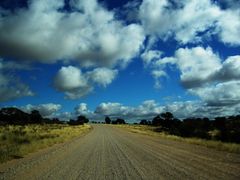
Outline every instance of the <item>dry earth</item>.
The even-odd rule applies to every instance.
[[[124,180],[131,179],[137,180],[144,179],[148,180],[169,179],[240,179],[240,154],[234,154],[215,150],[200,146],[154,137],[133,133],[116,127],[105,125],[93,125],[93,130],[85,136],[77,138],[72,141],[49,148],[30,155],[24,158],[7,162],[0,165],[0,179],[54,179],[59,180],[64,179],[81,179],[85,180],[90,179],[98,180],[103,179],[109,180],[120,179]]]

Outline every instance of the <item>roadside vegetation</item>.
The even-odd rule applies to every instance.
[[[1,163],[8,160],[16,158],[20,158],[29,153],[34,152],[47,147],[51,146],[55,144],[64,142],[87,132],[91,129],[90,125],[84,125],[72,126],[61,124],[49,124],[39,125],[34,124],[30,125],[14,125],[0,126],[0,161]]]
[[[119,120],[113,121],[108,116],[104,119],[106,124],[116,124],[120,127],[123,127],[133,132],[155,136],[158,136],[174,140],[182,141],[194,144],[203,145],[207,147],[213,148],[230,152],[240,153],[240,115],[235,116],[223,117],[217,117],[211,120],[207,117],[203,118],[188,118],[181,120],[175,118],[171,112],[165,112],[158,115],[151,120],[142,119],[140,122],[133,125],[119,125],[120,124],[126,124],[124,120],[118,121]]]
[[[228,143],[217,140],[209,140],[193,137],[183,137],[169,134],[169,133],[165,131],[159,132],[158,129],[159,127],[150,126],[148,125],[131,124],[128,124],[124,125],[117,125],[117,127],[123,128],[134,133],[144,134],[145,135],[154,136],[171,140],[184,142],[192,144],[200,145],[211,148],[223,151],[234,153],[240,153],[240,144],[236,143]]]
[[[39,150],[53,145],[58,143],[62,143],[86,133],[91,129],[91,125],[83,124],[88,122],[87,118],[83,116],[78,116],[76,120],[71,120],[67,123],[63,122],[56,118],[50,119],[42,117],[38,111],[34,110],[30,113],[26,113],[16,108],[2,108],[0,111],[0,163],[4,162],[11,159],[21,158],[22,157],[29,153],[34,152]]]

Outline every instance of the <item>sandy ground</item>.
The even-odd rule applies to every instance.
[[[125,180],[130,179],[137,180],[144,179],[148,180],[169,179],[240,179],[240,154],[233,154],[215,150],[200,146],[143,135],[130,132],[126,130],[106,125],[93,125],[93,130],[85,136],[77,138],[72,141],[49,148],[30,155],[24,158],[7,162],[0,165],[0,179],[54,179],[58,180],[73,179],[81,179],[85,180],[92,179],[97,180],[104,179],[109,180],[120,179]]]

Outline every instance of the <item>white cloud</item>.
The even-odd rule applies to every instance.
[[[145,100],[147,101],[143,101],[142,104],[137,107],[135,107],[131,114],[132,117],[136,116],[140,116],[137,118],[142,118],[154,116],[159,114],[164,111],[163,107],[159,106],[159,104],[154,100]]]
[[[199,96],[205,102],[209,104],[207,105],[214,106],[227,106],[231,105],[240,104],[240,81],[228,81],[230,82],[225,82],[219,83],[215,85],[206,86],[201,88],[191,89],[190,88],[190,92]]]
[[[69,67],[62,67],[58,72],[55,78],[54,83],[57,88],[57,89],[62,90],[69,90],[81,87],[83,87],[87,86],[87,81],[82,73],[80,69],[77,68],[72,66],[67,66]]]
[[[54,116],[54,118],[57,118],[61,120],[62,121],[69,121],[70,119],[74,119],[75,117],[74,118],[73,113],[69,112],[59,112],[61,113],[56,113]]]
[[[147,100],[136,106],[126,106],[120,103],[116,102],[104,102],[99,104],[94,111],[89,110],[86,103],[81,103],[74,108],[74,112],[57,112],[62,107],[59,105],[50,103],[48,106],[47,104],[32,106],[34,105],[28,105],[21,108],[28,112],[34,109],[40,110],[40,113],[46,112],[44,113],[49,117],[56,117],[62,120],[76,119],[78,115],[83,115],[90,119],[90,121],[104,121],[105,116],[110,116],[110,118],[114,120],[117,118],[124,118],[128,122],[138,121],[143,119],[152,120],[155,116],[165,112],[173,112],[174,117],[182,119],[190,117],[206,117],[213,118],[219,116],[226,116],[235,115],[240,113],[240,104],[229,103],[226,107],[226,104],[218,105],[209,104],[204,102],[198,101],[183,101],[172,102],[164,105],[160,105],[159,103],[154,100]],[[213,95],[218,96],[215,94],[223,92],[213,92],[212,96]],[[56,107],[52,109],[48,107]]]
[[[79,68],[73,66],[69,66],[65,67],[62,67],[57,73],[54,79],[53,85],[57,90],[65,93],[67,99],[77,99],[82,97],[85,96],[93,91],[96,84],[105,87],[111,83],[115,79],[118,72],[117,70],[113,70],[106,68],[96,68],[92,70],[86,71],[84,74]]]
[[[167,77],[167,75],[165,71],[161,70],[152,70],[151,74],[154,78],[155,79],[155,83],[154,87],[157,89],[160,89],[161,87],[160,79],[164,77]]]
[[[88,81],[84,74],[82,73],[80,69],[77,68],[72,66],[67,66],[69,67],[63,67],[59,70],[54,79],[54,87],[58,90],[64,92],[65,92],[66,98],[72,99],[76,99],[86,95],[92,91],[93,89],[88,83]]]
[[[97,68],[92,71],[88,73],[89,78],[95,83],[96,83],[104,87],[105,87],[111,83],[112,83],[112,82],[116,77],[118,73],[118,71],[117,70],[113,70],[106,68]]]
[[[80,103],[79,105],[75,107],[75,114],[78,115],[87,115],[88,116],[92,113],[88,108],[86,103]]]
[[[97,106],[94,114],[91,114],[92,119],[100,120],[104,120],[105,115],[109,115],[112,119],[119,118],[123,118],[127,121],[138,121],[142,119],[152,120],[155,116],[160,114],[164,112],[172,112],[175,117],[182,119],[190,117],[206,117],[213,118],[219,116],[228,116],[233,115],[239,113],[240,108],[240,104],[232,104],[228,106],[209,106],[209,104],[199,101],[187,101],[183,102],[179,101],[170,103],[165,105],[160,105],[154,100],[147,100],[143,102],[138,106],[134,107],[128,106],[115,102],[102,103]]]
[[[175,53],[176,62],[181,74],[180,76],[182,84],[187,88],[191,88],[197,86],[201,86],[202,83],[209,81],[214,74],[221,68],[221,64],[220,59],[217,55],[213,53],[212,49],[208,48],[205,49],[201,47],[194,47],[196,48],[188,49],[189,48],[181,49],[183,48],[178,49]]]
[[[30,113],[33,110],[38,110],[43,117],[50,117],[54,116],[56,112],[58,112],[61,108],[62,106],[60,104],[48,103],[47,104],[43,104],[35,105],[29,104],[25,106],[20,107],[20,109],[21,109],[26,112]]]
[[[63,60],[67,62],[74,60],[78,61],[83,66],[95,66],[102,65],[106,66],[125,65],[137,54],[142,44],[145,37],[142,27],[136,24],[123,25],[121,21],[115,20],[113,12],[108,11],[104,8],[95,0],[74,0],[70,1],[70,7],[73,12],[59,11],[64,5],[64,0],[54,0],[50,2],[47,0],[33,0],[29,1],[28,8],[15,10],[13,13],[0,10],[0,55],[13,57],[30,61],[37,61],[43,63],[54,63],[59,60]]]
[[[218,55],[213,52],[211,48],[196,47],[194,48],[181,48],[176,51],[174,57],[166,57],[156,60],[151,63],[152,72],[159,72],[159,78],[167,76],[165,69],[167,65],[175,65],[178,69],[180,73],[180,79],[181,83],[191,94],[196,95],[205,103],[209,106],[223,106],[240,104],[239,88],[240,84],[240,57],[239,55],[227,57],[224,61]],[[156,79],[155,75],[152,76]],[[157,80],[156,83],[160,83]]]
[[[238,103],[238,105],[218,106],[210,106],[206,103],[197,101],[187,101],[183,102],[174,102],[165,106],[164,109],[165,111],[169,111],[173,113],[175,117],[183,119],[185,118],[194,117],[204,117],[213,118],[221,116],[226,116],[237,115],[239,112],[239,110],[238,110],[240,106]]]
[[[161,0],[162,1],[154,0],[143,0],[139,12],[139,17],[147,34],[159,37],[163,40],[167,40],[168,38],[173,37],[179,42],[183,44],[192,43],[196,43],[208,38],[212,35],[217,34],[222,42],[227,43],[233,45],[239,45],[240,41],[239,37],[240,31],[240,9],[221,9],[216,2],[215,4],[210,0],[189,0],[179,1]]]
[[[108,115],[114,116],[118,116],[123,115],[123,116],[128,113],[129,108],[119,103],[113,103],[109,102],[107,103],[102,103],[96,107],[95,114]]]
[[[239,37],[240,31],[240,7],[239,9],[233,10],[232,9],[225,11],[222,14],[218,22],[219,31],[220,40],[225,43],[227,43],[233,45],[239,45],[240,43],[240,35]]]
[[[222,66],[216,74],[215,77],[216,80],[225,80],[223,81],[232,80],[240,80],[240,56],[238,55],[234,56],[231,56],[226,59],[222,64]]]
[[[141,54],[141,57],[143,61],[146,65],[149,65],[152,61],[160,58],[163,53],[161,51],[155,50],[148,50],[150,51],[145,51],[145,52]]]

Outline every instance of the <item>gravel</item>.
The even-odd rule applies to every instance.
[[[93,125],[93,130],[86,135],[75,139],[69,142],[63,144],[59,144],[54,146],[29,155],[21,159],[14,160],[0,165],[0,179],[54,179],[58,180],[73,179],[113,180],[115,179],[130,180],[137,180],[144,179],[148,180],[169,179],[240,179],[240,155],[216,150],[200,146],[170,140],[133,133],[126,130],[109,125]]]

